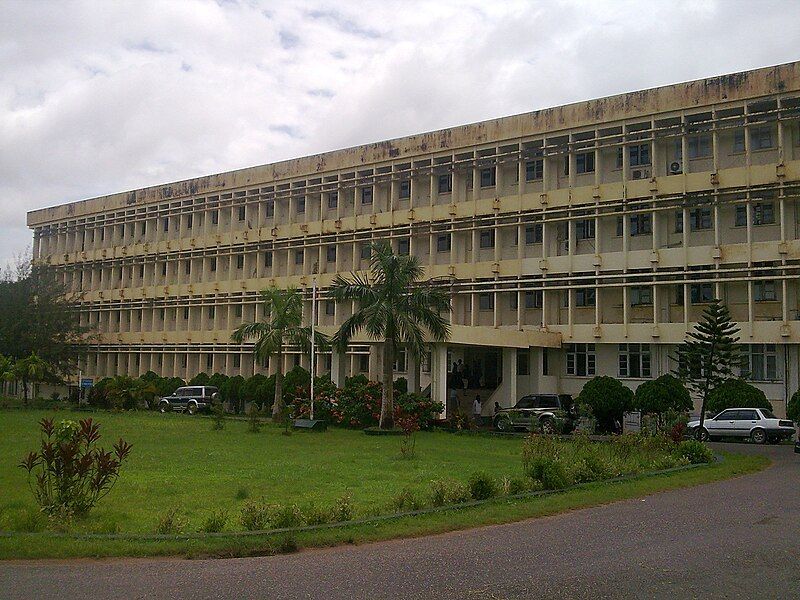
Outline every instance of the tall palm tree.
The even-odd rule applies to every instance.
[[[445,290],[422,284],[424,270],[416,257],[394,254],[388,242],[373,243],[370,267],[367,273],[351,273],[349,279],[337,274],[330,291],[337,302],[354,301],[358,304],[355,312],[343,323],[332,339],[339,351],[345,351],[348,341],[362,329],[367,336],[383,343],[383,384],[380,427],[387,430],[393,427],[393,367],[399,347],[404,346],[418,359],[426,349],[426,335],[432,341],[445,341],[450,336],[450,325],[442,315],[450,310],[449,294]]]
[[[260,293],[264,308],[264,321],[244,323],[234,330],[231,337],[234,342],[239,343],[255,340],[254,353],[259,362],[274,356],[277,361],[277,367],[275,383],[275,396],[272,412],[273,419],[278,419],[284,409],[282,398],[283,366],[283,356],[287,345],[299,345],[304,352],[310,347],[311,329],[302,325],[303,317],[303,297],[300,291],[294,288],[283,290],[271,286]],[[325,342],[324,337],[317,332],[315,339],[321,346]]]

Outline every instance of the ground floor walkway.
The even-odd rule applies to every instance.
[[[800,457],[788,446],[759,447],[737,443],[731,450],[768,453],[775,466],[754,475],[540,519],[421,538],[303,552],[286,556],[221,560],[132,560],[0,563],[0,598],[85,598],[89,590],[93,599],[168,598],[272,598],[374,599],[379,598],[666,598],[794,598],[800,595]]]

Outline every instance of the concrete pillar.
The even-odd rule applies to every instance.
[[[447,345],[442,343],[432,344],[431,355],[431,400],[441,402],[444,407],[442,418],[447,418],[447,396],[448,392],[447,387],[447,374],[448,370],[447,357]]]
[[[518,399],[517,384],[517,348],[503,348],[502,361],[502,375],[504,387],[507,391],[506,397],[510,402],[509,406],[515,404]]]
[[[334,350],[332,352],[331,381],[338,387],[344,386],[346,376],[349,364],[346,354]]]

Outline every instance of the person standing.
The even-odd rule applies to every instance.
[[[473,416],[476,424],[481,424],[482,418],[482,404],[480,394],[476,394],[473,403]]]

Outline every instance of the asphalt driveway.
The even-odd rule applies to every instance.
[[[310,551],[285,556],[218,560],[139,560],[0,562],[0,598],[86,598],[184,598],[195,600],[218,598],[322,598],[326,599],[433,598],[800,598],[800,457],[787,446],[736,445],[731,450],[767,453],[775,466],[754,475],[545,518],[422,538]]]

